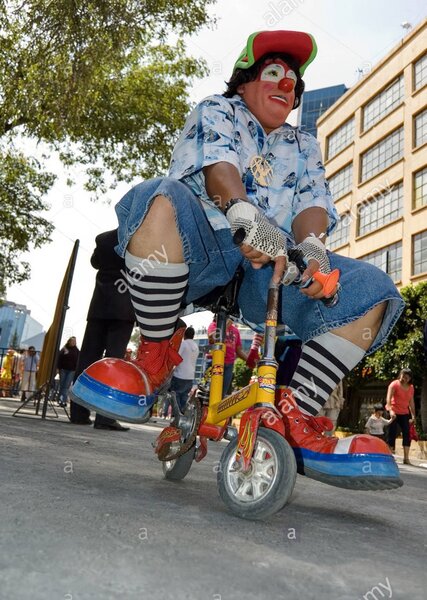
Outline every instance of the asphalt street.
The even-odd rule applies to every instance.
[[[337,489],[299,476],[290,504],[266,522],[243,521],[228,513],[217,492],[215,471],[225,443],[210,443],[207,459],[193,466],[185,481],[175,483],[165,481],[151,445],[159,429],[158,423],[132,427],[128,433],[102,431],[57,420],[11,417],[11,407],[17,403],[0,402],[0,600],[295,600],[380,600],[384,598],[419,600],[426,599],[427,515],[427,468],[406,466],[401,469],[405,485],[399,490],[387,492],[354,492]]]

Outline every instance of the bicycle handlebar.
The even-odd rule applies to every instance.
[[[284,285],[288,285],[293,284],[303,288],[309,287],[315,280],[322,284],[322,290],[326,297],[321,299],[322,303],[329,308],[335,306],[339,299],[338,293],[339,287],[339,279],[340,273],[338,269],[334,269],[331,273],[325,274],[319,271],[315,272],[305,283],[302,283],[302,275],[307,267],[307,263],[304,258],[301,251],[295,248],[291,248],[288,252],[288,265],[284,277]],[[332,297],[331,295],[338,285],[338,289]],[[291,269],[294,264],[295,270]]]
[[[300,250],[294,248],[288,249],[288,263],[283,280],[283,285],[296,285],[302,288],[308,287],[316,280],[322,284],[322,290],[326,297],[321,299],[322,303],[328,307],[332,307],[336,305],[339,299],[338,295],[339,285],[339,279],[340,273],[338,269],[333,270],[331,273],[327,274],[318,271],[306,282],[302,284],[302,273],[306,270],[307,264]],[[233,242],[237,245],[243,244],[246,234],[245,230],[242,227],[233,234]],[[331,297],[331,294],[338,285],[336,293]]]

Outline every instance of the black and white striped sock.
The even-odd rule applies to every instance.
[[[127,280],[132,303],[141,333],[145,339],[156,342],[168,339],[172,336],[181,308],[181,302],[187,285],[189,269],[185,263],[161,263],[136,257],[126,251],[125,259]]]
[[[302,412],[312,415],[317,415],[331,393],[346,374],[358,364],[365,354],[364,350],[351,342],[330,332],[328,332],[310,340],[302,346],[302,353],[295,372],[289,386],[298,405]]]

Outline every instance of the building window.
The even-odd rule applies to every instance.
[[[420,208],[427,205],[427,167],[414,174],[414,195],[413,208],[415,209]]]
[[[403,101],[404,93],[403,76],[401,76],[396,80],[387,88],[374,97],[370,102],[366,104],[363,110],[363,131],[366,131],[388,114]]]
[[[427,52],[416,62],[414,64],[414,90],[417,90],[424,86],[427,82]]]
[[[361,182],[365,181],[403,157],[403,143],[404,139],[403,132],[403,127],[401,127],[361,155]]]
[[[315,136],[317,135],[316,123],[318,118],[343,94],[347,91],[347,88],[343,85],[334,86],[305,92],[302,99],[302,105],[300,113],[300,120],[299,124],[308,132]]]
[[[399,242],[372,253],[364,256],[362,260],[378,267],[390,276],[394,283],[401,280],[402,262],[402,243]]]
[[[403,182],[377,196],[368,198],[358,206],[358,224],[357,231],[359,236],[364,235],[381,227],[386,224],[391,222],[399,217],[403,214]]]
[[[413,275],[417,275],[422,273],[427,272],[427,230],[421,233],[414,236],[413,241]]]
[[[328,137],[327,150],[327,158],[329,159],[337,154],[346,147],[353,141],[354,135],[354,118],[351,118],[340,127],[332,134]]]
[[[346,213],[341,214],[337,227],[328,239],[328,248],[332,250],[349,242],[351,218],[349,212],[344,212]]]
[[[427,140],[427,110],[424,110],[423,112],[417,115],[414,119],[414,147],[418,147],[424,144]]]
[[[353,164],[351,163],[345,167],[329,178],[328,179],[330,189],[332,196],[335,200],[346,194],[351,191],[352,187],[353,173]]]

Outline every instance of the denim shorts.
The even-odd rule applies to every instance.
[[[217,287],[227,284],[232,278],[238,266],[242,265],[245,272],[238,299],[243,322],[262,327],[265,317],[268,286],[273,272],[271,264],[254,270],[234,244],[229,228],[215,229],[211,226],[201,202],[185,184],[172,178],[157,178],[137,185],[130,190],[115,207],[119,222],[117,253],[124,258],[129,240],[140,226],[154,198],[159,195],[167,197],[175,208],[177,229],[182,240],[184,259],[189,268],[189,280],[183,304],[189,304],[204,296]],[[390,277],[378,268],[365,262],[329,253],[331,268],[339,268],[341,288],[338,303],[330,309],[321,302],[306,298],[296,286],[281,286],[279,323],[287,324],[304,342],[323,333],[343,326],[363,316],[375,306],[387,300],[387,306],[382,325],[368,353],[378,349],[385,341],[404,308],[404,303]]]

